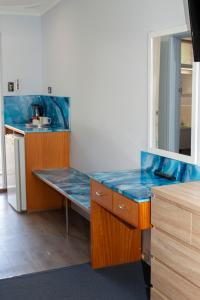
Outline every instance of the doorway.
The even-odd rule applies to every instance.
[[[2,64],[1,53],[2,53],[1,48],[1,35],[0,38],[0,192],[5,191],[7,186],[6,179],[6,168],[5,149],[5,145],[4,126],[4,108],[3,93],[2,76],[1,72],[2,68]]]

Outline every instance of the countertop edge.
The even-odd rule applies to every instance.
[[[18,132],[24,135],[27,133],[17,128],[7,124],[3,125],[5,126],[5,128]]]
[[[57,130],[59,129],[55,130],[57,129],[47,130],[37,130],[37,129],[34,131],[26,131],[19,129],[19,128],[12,125],[6,124],[4,124],[5,129],[6,128],[14,131],[24,135],[28,134],[39,133],[44,133],[59,132],[57,133],[62,132],[69,132],[70,134],[71,130],[69,129],[61,129]]]

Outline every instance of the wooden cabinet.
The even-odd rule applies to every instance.
[[[115,192],[101,184],[91,179],[91,254],[92,268],[98,268],[141,260],[141,229],[150,228],[150,202],[138,203],[123,196]]]
[[[94,201],[103,207],[107,209],[117,216],[122,220],[135,227],[142,230],[151,228],[150,219],[150,202],[145,202],[139,203],[133,200],[127,198],[115,192],[101,184],[91,179],[91,200]]]
[[[91,263],[93,268],[100,268],[115,265],[137,261],[141,259],[141,234],[140,230],[136,229],[124,222],[119,219],[114,215],[96,202],[92,200],[91,205]]]
[[[38,169],[65,168],[69,167],[70,151],[70,132],[35,132],[33,133],[28,133],[24,134],[25,144],[25,154],[26,176],[26,187],[27,209],[28,213],[32,212],[53,209],[57,209],[62,208],[63,196],[33,175],[32,171]],[[10,129],[6,129],[6,133],[14,133]]]
[[[28,212],[40,211],[45,210],[54,209],[58,209],[62,207],[63,196],[53,189],[44,183],[33,175],[32,171],[38,169],[65,168],[69,167],[70,143],[70,132],[49,132],[47,133],[31,133],[25,135],[25,146],[26,168],[26,179],[27,201],[27,206]]]
[[[152,199],[152,223],[153,227],[151,239],[152,265],[151,269],[152,271],[151,277],[153,288],[151,294],[151,300],[163,299],[180,300],[195,300],[200,299],[200,212],[200,206],[199,202],[200,196],[200,182],[195,182],[162,187],[153,188],[154,197]]]

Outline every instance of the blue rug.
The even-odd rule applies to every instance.
[[[8,279],[0,280],[0,299],[3,300],[145,300],[149,299],[149,290],[146,285],[149,285],[149,272],[148,267],[144,266],[140,261],[139,263],[129,264],[97,270],[91,269],[90,265],[86,264],[70,267],[21,276]]]

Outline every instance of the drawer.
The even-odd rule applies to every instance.
[[[185,242],[190,243],[191,231],[191,221],[192,215],[191,213],[180,208],[166,201],[164,201],[156,197],[152,197],[151,208],[151,219],[152,225],[169,233]]]
[[[188,246],[180,241],[180,242],[172,237],[154,228],[153,228],[151,236],[151,251],[153,256],[183,277],[188,280],[200,287],[200,252],[192,248],[188,244]]]
[[[197,287],[182,277],[177,274],[173,271],[159,262],[155,259],[152,259],[151,266],[151,279],[153,287],[168,298],[168,299],[175,300],[179,299],[184,300],[199,300],[200,298],[200,288]]]
[[[113,195],[113,213],[123,220],[132,225],[136,227],[138,227],[139,220],[138,215],[139,214],[138,210],[138,204],[131,200],[130,200],[119,194],[114,192]]]
[[[200,216],[196,215],[192,215],[192,229],[191,244],[196,247],[200,249]]]
[[[92,180],[91,183],[91,199],[99,204],[105,208],[111,211],[112,211],[112,190],[97,182]]]
[[[164,296],[158,291],[154,288],[152,288],[151,291],[151,300],[170,300],[168,299]]]

